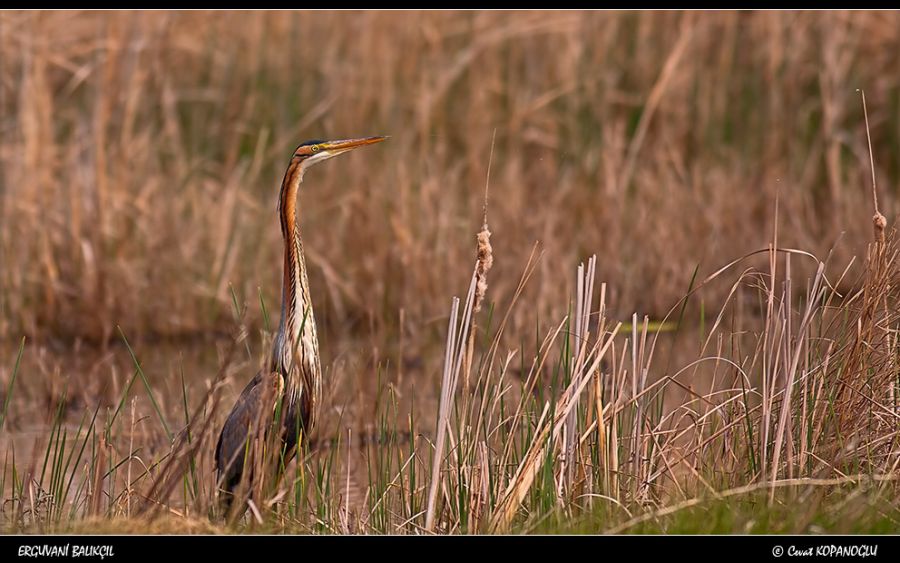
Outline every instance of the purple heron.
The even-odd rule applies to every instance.
[[[266,430],[266,416],[272,416],[278,406],[280,433],[276,438],[285,464],[295,455],[299,435],[308,436],[315,423],[322,385],[322,374],[315,321],[313,314],[299,225],[297,221],[297,202],[299,187],[306,171],[312,166],[356,148],[384,141],[385,136],[329,141],[314,140],[303,143],[294,151],[281,185],[278,208],[284,244],[282,300],[280,323],[265,365],[246,386],[236,402],[221,431],[215,453],[218,485],[223,492],[226,506],[230,505],[235,489],[251,472],[243,470],[248,463],[249,441],[255,431]]]

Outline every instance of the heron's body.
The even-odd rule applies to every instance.
[[[331,142],[312,141],[297,147],[283,179],[278,206],[284,246],[281,318],[271,352],[264,367],[247,385],[238,399],[224,425],[215,452],[219,486],[223,489],[229,501],[236,487],[246,475],[244,471],[249,453],[248,438],[272,424],[272,416],[280,405],[278,444],[282,447],[285,463],[295,455],[298,438],[309,434],[315,423],[322,387],[322,375],[315,321],[313,313],[297,214],[298,191],[305,171],[312,165],[357,147],[382,141],[384,136]]]

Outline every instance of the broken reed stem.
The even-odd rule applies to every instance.
[[[450,387],[451,371],[451,364],[455,346],[454,335],[459,306],[459,298],[453,297],[448,328],[440,397],[436,441],[434,453],[426,516],[426,531],[432,532],[434,528],[435,507],[439,482],[439,477],[445,439],[445,420],[448,416],[448,391]]]
[[[577,272],[573,335],[574,339],[573,349],[574,354],[571,360],[571,376],[573,383],[580,377],[590,377],[593,373],[582,373],[584,358],[584,352],[588,349],[586,341],[588,337],[590,313],[592,303],[594,278],[596,266],[596,254],[589,259],[586,271],[583,263],[579,264]],[[563,480],[570,491],[574,481],[574,465],[577,433],[577,402],[576,408],[572,409],[567,420],[564,431],[565,437]]]
[[[546,459],[545,452],[547,448],[555,449],[570,412],[575,406],[581,393],[589,381],[589,376],[572,381],[557,401],[553,414],[550,414],[550,401],[546,402],[535,429],[531,442],[508,485],[498,501],[488,527],[489,533],[502,533],[507,530],[516,512],[521,505],[532,485],[539,470]],[[585,369],[585,373],[593,373],[598,369],[603,358],[615,340],[622,323],[616,323],[615,328],[607,335],[605,340],[599,337],[588,354],[590,358],[590,367]],[[585,357],[584,365],[589,362]]]
[[[426,514],[426,531],[434,531],[437,506],[437,494],[441,481],[441,466],[443,462],[445,444],[450,428],[450,422],[458,379],[463,367],[465,351],[460,349],[460,345],[466,342],[472,317],[476,279],[473,273],[461,322],[457,323],[460,299],[455,296],[452,303],[447,339],[440,397],[439,410],[436,432],[436,440]]]

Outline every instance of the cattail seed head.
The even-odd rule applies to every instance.
[[[492,248],[490,242],[491,233],[486,223],[477,235],[477,247],[476,284],[474,312],[480,311],[482,302],[486,293],[487,286],[486,275],[493,264],[493,259]]]
[[[876,242],[885,242],[885,236],[884,232],[887,224],[886,217],[879,212],[877,210],[873,218],[873,224],[875,233],[875,238]]]

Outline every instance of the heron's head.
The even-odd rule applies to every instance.
[[[389,138],[384,136],[375,136],[371,137],[327,141],[317,140],[313,140],[305,142],[298,146],[294,153],[293,158],[299,160],[304,171],[314,165],[359,147],[377,143]]]

